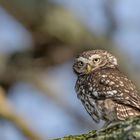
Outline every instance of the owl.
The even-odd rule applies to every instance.
[[[76,57],[73,65],[73,69],[76,74],[78,78],[76,83],[75,88],[77,95],[78,98],[80,99],[86,110],[95,122],[99,123],[100,120],[104,120],[106,122],[105,125],[106,126],[113,122],[118,121],[122,121],[130,117],[139,116],[140,116],[140,97],[136,88],[132,81],[128,79],[125,75],[120,72],[117,60],[115,56],[114,56],[110,53],[104,50],[90,50],[92,51],[87,51],[82,53],[77,57]]]

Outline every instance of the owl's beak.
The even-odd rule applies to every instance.
[[[91,72],[92,71],[92,67],[89,63],[87,66],[87,74]]]

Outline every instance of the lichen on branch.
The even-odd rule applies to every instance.
[[[119,122],[111,125],[111,126],[104,129],[98,130],[99,131],[94,130],[86,134],[79,135],[73,136],[67,136],[63,138],[54,139],[57,140],[139,140],[140,138],[140,117],[135,117],[137,118],[131,118],[125,121]]]

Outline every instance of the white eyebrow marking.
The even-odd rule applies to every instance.
[[[85,63],[89,63],[89,60],[86,58],[80,57],[76,60],[81,61]]]
[[[101,58],[101,56],[97,54],[95,54],[91,56],[88,58],[90,59],[82,57],[77,58],[77,61],[81,61],[85,63],[91,63],[92,64],[93,59],[96,58]]]
[[[97,54],[95,54],[91,56],[90,55],[89,59],[92,60],[95,58],[101,58],[101,56]]]

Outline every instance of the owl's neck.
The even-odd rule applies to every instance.
[[[105,66],[98,68],[101,69],[115,69],[119,70],[118,67],[118,65],[114,65],[108,64],[110,65],[105,65]]]
[[[112,71],[116,70],[119,71],[118,66],[111,66],[113,67],[109,66],[104,66],[102,67],[101,67],[95,70],[88,74],[82,74],[80,75],[79,73],[78,77],[82,77],[80,76],[84,77],[82,78],[86,77],[92,73],[93,74],[95,74],[99,72],[109,70],[114,70]]]
[[[97,73],[102,71],[106,71],[110,70],[115,71],[119,71],[118,67],[116,66],[111,67],[105,66],[103,67],[101,67],[92,72],[93,73]]]

